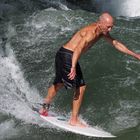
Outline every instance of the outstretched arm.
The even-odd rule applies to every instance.
[[[127,48],[124,44],[120,42],[113,38],[108,34],[109,35],[104,36],[106,40],[110,43],[118,50],[119,50],[119,51],[132,56],[140,60],[140,54],[135,53]]]

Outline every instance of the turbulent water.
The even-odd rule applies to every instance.
[[[48,124],[38,117],[38,115],[32,111],[31,107],[33,104],[41,102],[47,93],[47,89],[52,83],[54,76],[54,59],[56,51],[65,43],[69,40],[75,31],[86,25],[96,21],[99,16],[98,14],[93,13],[82,10],[72,10],[59,1],[56,5],[52,2],[55,7],[51,6],[46,7],[41,5],[38,9],[36,2],[34,5],[36,5],[35,9],[26,10],[26,8],[20,13],[15,12],[3,13],[0,23],[0,104],[0,140],[14,140],[18,139],[29,140],[27,139],[45,140],[64,139],[69,140],[74,139],[78,140],[90,138],[63,131]],[[97,127],[105,130],[117,136],[116,140],[140,140],[140,73],[140,62],[134,58],[119,52],[109,44],[103,40],[101,40],[91,48],[86,54],[81,57],[80,61],[81,65],[87,85],[87,89],[85,95],[80,114],[88,123]],[[115,38],[126,44],[128,48],[140,54],[140,19],[116,18],[116,22],[111,34]],[[52,110],[66,116],[70,115],[71,104],[73,93],[62,88],[58,93],[51,107]]]
[[[96,4],[96,8],[95,6],[96,11],[102,12],[105,11],[110,11],[111,14],[118,16],[123,16],[134,17],[138,16],[136,17],[140,16],[140,1],[138,0],[115,0],[117,1],[111,0],[91,0],[93,4],[92,4],[93,6],[95,2]]]

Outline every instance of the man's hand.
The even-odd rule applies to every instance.
[[[75,78],[76,74],[76,68],[74,67],[72,67],[70,73],[68,75],[69,79],[72,80]]]

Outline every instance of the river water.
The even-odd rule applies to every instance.
[[[69,9],[66,5],[60,2],[48,4],[48,0],[43,3],[39,4],[32,1],[27,2],[22,1],[22,4],[26,5],[26,8],[21,7],[17,4],[15,8],[7,4],[3,4],[4,9],[1,13],[0,28],[0,140],[52,140],[57,139],[74,140],[89,139],[100,140],[100,138],[91,138],[63,131],[43,121],[36,113],[32,111],[31,106],[42,101],[42,99],[46,96],[48,87],[51,85],[54,77],[54,59],[56,51],[65,43],[70,39],[74,32],[84,26],[98,20],[99,14],[78,9],[73,10]],[[102,39],[85,54],[81,57],[80,62],[87,85],[86,91],[80,114],[80,116],[90,124],[107,131],[117,136],[116,140],[140,140],[140,73],[140,61],[139,61],[132,57],[119,52],[112,46]],[[140,54],[140,18],[129,18],[115,17],[116,23],[110,34],[115,38],[121,41],[130,49]],[[69,117],[70,114],[71,104],[73,94],[71,90],[62,89],[58,93],[52,104],[51,110]],[[17,12],[20,8],[22,9],[19,13]],[[46,3],[50,6],[45,7]],[[31,7],[27,4],[32,4]]]

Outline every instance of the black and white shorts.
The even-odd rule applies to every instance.
[[[72,57],[73,53],[72,51],[67,49],[63,47],[61,47],[56,54],[55,61],[55,70],[56,70],[55,74],[55,78],[53,83],[54,85],[60,83],[64,83],[64,86],[67,88],[80,88],[78,87],[86,85],[85,84],[85,80],[84,82],[83,76],[79,63],[77,63],[76,68],[76,75],[74,79],[75,80],[70,80],[68,77],[68,75],[70,72],[72,64]]]

